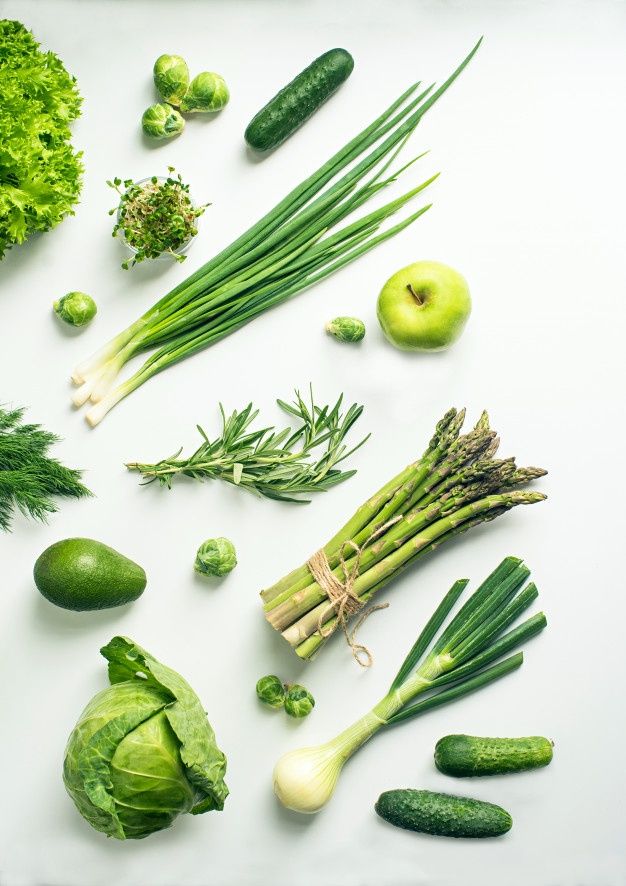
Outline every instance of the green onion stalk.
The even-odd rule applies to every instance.
[[[543,629],[547,622],[544,614],[539,612],[512,629],[507,630],[533,602],[539,594],[533,583],[525,584],[530,572],[519,558],[507,557],[471,596],[442,630],[442,626],[467,585],[467,580],[457,581],[443,599],[404,661],[384,698],[367,714],[326,744],[288,752],[277,762],[273,773],[274,791],[283,805],[300,813],[316,813],[330,800],[342,769],[347,760],[380,729],[399,724],[478,690],[520,667],[524,659],[521,652],[502,658]]]
[[[380,227],[413,200],[438,176],[432,176],[397,198],[341,227],[342,221],[393,183],[418,157],[398,169],[388,172],[406,141],[424,115],[458,77],[478,49],[480,40],[449,78],[436,90],[434,84],[422,90],[419,82],[410,87],[376,119],[241,236],[167,294],[136,321],[73,371],[72,379],[78,387],[72,400],[76,406],[94,402],[86,417],[91,426],[97,425],[112,407],[154,375],[222,339],[271,308],[334,273],[409,226],[431,207],[428,203],[389,227]],[[127,361],[146,351],[151,352],[141,367],[122,383],[112,387]]]
[[[424,454],[393,478],[358,509],[354,515],[321,549],[338,584],[349,589],[350,600],[360,608],[403,570],[445,542],[474,527],[494,519],[516,506],[537,503],[547,498],[543,493],[518,488],[547,473],[540,467],[517,467],[514,458],[498,459],[499,437],[490,427],[488,415],[484,411],[473,429],[461,435],[466,410],[450,409],[441,420]],[[330,599],[327,587],[321,585],[306,562],[261,593],[266,618],[302,659],[311,659],[337,627],[345,628],[346,624],[340,612],[340,598]]]

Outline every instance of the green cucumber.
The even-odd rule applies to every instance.
[[[509,831],[512,825],[512,819],[508,812],[499,806],[483,801],[424,790],[406,789],[398,789],[384,792],[375,804],[375,810],[380,817],[395,826],[414,831],[439,836],[446,836],[458,838],[479,838],[499,836]]]
[[[354,59],[345,49],[335,48],[321,55],[270,100],[254,117],[245,131],[245,140],[255,151],[264,152],[277,147],[302,125],[339,87],[348,77],[354,68]]]
[[[442,772],[448,775],[459,777],[494,775],[523,771],[548,765],[553,758],[552,742],[545,737],[535,736],[516,738],[500,738],[480,737],[461,734],[452,734],[444,737],[437,742],[434,755],[436,767]]]

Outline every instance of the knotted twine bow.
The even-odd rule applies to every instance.
[[[388,607],[388,603],[373,605],[363,612],[350,632],[348,628],[349,619],[363,609],[365,604],[354,591],[354,585],[359,576],[361,559],[365,549],[393,525],[403,519],[403,515],[398,515],[385,523],[372,533],[361,546],[352,540],[344,541],[339,552],[339,560],[343,576],[343,582],[333,574],[327,555],[323,549],[318,550],[306,563],[316,583],[325,591],[330,603],[320,614],[318,621],[318,631],[322,638],[327,639],[339,626],[343,631],[347,642],[357,663],[365,668],[370,667],[373,662],[373,656],[367,647],[356,642],[356,633],[368,617],[374,612]],[[336,622],[325,629],[323,622],[332,610],[336,615]],[[345,553],[347,548],[352,548],[356,555],[351,565],[346,564]]]

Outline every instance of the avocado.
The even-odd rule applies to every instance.
[[[38,589],[45,598],[57,606],[74,611],[95,610],[120,606],[135,600],[143,593],[146,585],[146,572],[137,564],[103,543],[88,538],[72,538],[62,540],[48,547],[38,558],[34,567],[34,580]]]

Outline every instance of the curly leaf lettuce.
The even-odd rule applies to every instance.
[[[0,260],[11,245],[19,244],[36,231],[44,232],[54,227],[68,214],[72,214],[79,197],[82,171],[81,152],[75,152],[70,141],[70,123],[80,115],[81,99],[74,80],[55,53],[42,51],[31,33],[20,22],[0,19]]]
[[[163,665],[131,640],[119,636],[114,638],[100,651],[108,661],[111,686],[97,694],[85,708],[68,741],[63,772],[65,786],[83,817],[96,829],[118,839],[141,838],[171,825],[180,814],[198,814],[223,807],[228,791],[223,779],[227,760],[217,746],[214,734],[196,694],[179,674]]]

